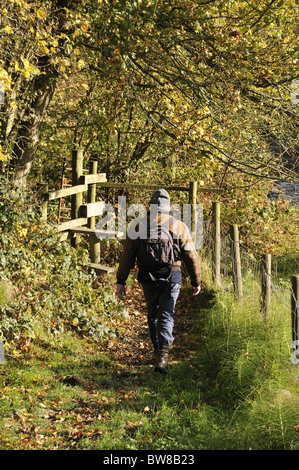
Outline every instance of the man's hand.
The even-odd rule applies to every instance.
[[[126,290],[125,285],[121,284],[117,284],[117,287],[116,292],[117,296],[121,299],[125,299],[124,298],[126,294]]]
[[[192,295],[195,296],[199,294],[201,289],[201,286],[198,286],[193,288],[193,292]]]

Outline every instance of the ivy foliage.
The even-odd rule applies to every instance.
[[[6,351],[18,351],[27,349],[33,339],[42,339],[51,342],[59,338],[60,333],[70,330],[96,339],[105,335],[114,334],[109,325],[110,314],[120,312],[122,307],[116,300],[114,294],[108,294],[104,284],[99,283],[95,275],[89,272],[84,268],[88,260],[88,252],[83,248],[76,250],[66,241],[60,243],[55,232],[54,227],[41,223],[39,212],[26,193],[17,189],[11,189],[4,180],[0,178],[0,278],[14,291],[10,301],[1,306],[0,337],[5,342]]]

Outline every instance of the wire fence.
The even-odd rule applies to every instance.
[[[215,241],[215,228],[212,221],[204,221],[203,241],[200,251],[200,256],[203,261],[203,277],[214,285],[218,263],[219,275],[216,285],[222,297],[226,298],[228,306],[234,300],[243,305],[243,311],[247,309],[254,313],[257,319],[264,324],[273,336],[273,341],[280,342],[288,352],[294,365],[299,364],[299,339],[298,292],[299,276],[294,275],[291,279],[287,279],[281,275],[274,260],[268,255],[268,265],[262,256],[248,249],[242,242],[238,240],[239,258],[238,265],[234,259],[234,243],[228,227],[223,227],[218,242],[218,250]],[[235,279],[239,277],[237,285]],[[219,260],[215,251],[218,251]]]

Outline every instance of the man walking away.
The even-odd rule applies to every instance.
[[[189,230],[185,223],[175,218],[170,210],[170,198],[167,190],[161,189],[154,193],[150,201],[150,210],[146,217],[138,223],[138,237],[127,235],[121,256],[117,273],[117,294],[122,300],[126,294],[125,284],[130,272],[134,268],[136,260],[139,269],[137,279],[142,285],[147,306],[149,331],[155,354],[155,371],[165,374],[169,371],[168,363],[169,349],[174,340],[173,333],[175,307],[182,283],[181,262],[183,261],[187,269],[193,288],[192,296],[199,294],[201,288],[200,267],[197,253]]]

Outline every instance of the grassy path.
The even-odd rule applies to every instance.
[[[198,447],[197,438],[192,429],[192,416],[198,415],[201,407],[199,387],[202,379],[192,360],[200,342],[196,333],[190,329],[193,317],[198,315],[199,299],[188,297],[183,290],[177,307],[175,331],[176,341],[171,353],[171,373],[166,377],[155,374],[151,363],[152,353],[148,336],[145,306],[139,286],[135,286],[133,290],[128,292],[127,304],[129,312],[126,319],[111,319],[117,331],[116,337],[107,339],[98,344],[68,335],[51,349],[42,344],[35,345],[28,356],[16,358],[8,357],[0,370],[0,379],[2,386],[2,398],[0,408],[0,449],[179,449]]]
[[[141,287],[138,284],[132,288],[129,288],[126,303],[129,313],[128,318],[118,324],[119,335],[113,342],[110,347],[110,352],[114,354],[114,362],[124,365],[146,366],[152,364],[152,347],[149,338],[147,323],[146,305],[142,293]],[[201,298],[188,297],[189,293],[182,289],[176,308],[174,333],[175,341],[171,351],[170,360],[172,364],[176,364],[194,353],[198,348],[200,341],[196,342],[196,338],[193,338],[192,326],[192,319],[200,316],[200,309],[203,304]]]

